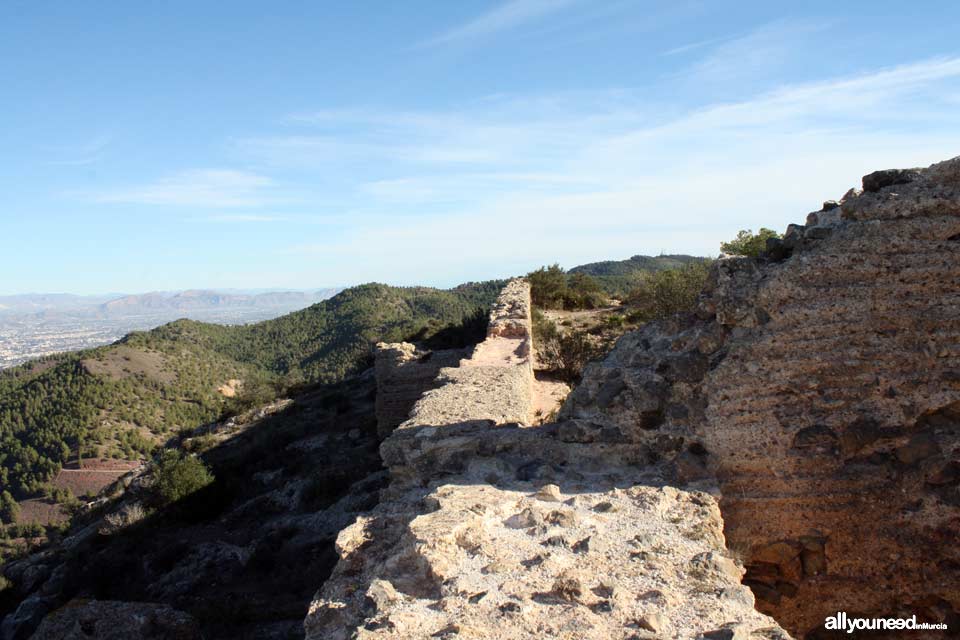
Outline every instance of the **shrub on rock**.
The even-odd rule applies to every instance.
[[[214,479],[213,475],[202,461],[195,456],[185,455],[181,452],[176,450],[165,450],[158,457],[155,462],[153,487],[157,498],[161,504],[166,505],[176,502],[212,483]]]

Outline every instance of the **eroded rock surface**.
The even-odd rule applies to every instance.
[[[440,384],[436,379],[441,368],[457,366],[460,360],[470,355],[473,349],[421,350],[411,343],[378,343],[374,367],[377,385],[376,409],[378,433],[382,439],[407,419],[414,405],[426,391],[437,388]]]
[[[720,513],[715,498],[705,491],[676,489],[666,467],[650,462],[675,454],[669,442],[646,445],[562,442],[561,425],[533,428],[475,423],[452,426],[450,435],[428,426],[422,449],[392,460],[401,471],[378,508],[341,533],[336,544],[341,561],[313,604],[306,622],[307,638],[560,638],[581,639],[694,637],[722,629],[743,638],[788,638],[772,619],[755,611],[753,594],[739,582],[744,569],[725,549]],[[416,477],[421,483],[404,482]]]
[[[521,280],[510,283],[491,317],[489,340],[478,346],[472,359],[439,374],[443,386],[426,394],[406,421],[380,447],[392,480],[378,507],[339,534],[337,542],[340,563],[313,603],[305,623],[307,638],[568,638],[572,639],[733,637],[742,638],[788,638],[772,619],[754,610],[753,594],[739,582],[744,568],[726,551],[713,480],[705,473],[678,490],[677,461],[688,455],[686,440],[644,431],[630,438],[585,420],[536,427],[525,427],[533,385],[501,381],[531,381],[528,287]],[[501,323],[498,312],[511,315]]]
[[[645,431],[698,441],[709,470],[719,481],[728,542],[743,553],[748,564],[746,580],[756,592],[759,607],[797,634],[812,632],[837,610],[886,616],[903,614],[960,627],[960,473],[960,158],[919,170],[877,172],[864,178],[862,193],[853,192],[808,217],[807,225],[791,225],[782,241],[771,243],[766,259],[735,258],[719,261],[696,315],[657,323],[624,337],[605,362],[591,366],[561,415],[591,422],[629,437]],[[682,464],[678,473],[698,475],[702,470]]]

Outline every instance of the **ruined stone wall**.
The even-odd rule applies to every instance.
[[[383,637],[570,638],[786,638],[784,630],[752,607],[770,614],[798,637],[821,638],[826,615],[911,616],[960,628],[960,331],[960,158],[922,170],[880,172],[864,177],[864,190],[827,204],[769,246],[765,257],[718,260],[696,312],[656,322],[623,337],[606,360],[588,367],[581,385],[569,396],[557,424],[527,428],[513,401],[524,387],[510,377],[479,377],[467,366],[441,370],[442,386],[426,394],[408,419],[380,448],[393,480],[377,509],[340,534],[340,564],[313,604],[305,624],[309,638]],[[524,350],[477,350],[506,371],[523,369]],[[511,320],[491,329],[491,337],[514,336],[519,324]]]
[[[374,369],[377,385],[376,410],[379,437],[384,438],[409,417],[412,408],[425,392],[440,386],[437,376],[442,368],[457,366],[460,360],[472,354],[472,348],[443,350],[420,350],[414,344],[405,343],[378,343]]]
[[[490,420],[497,424],[511,423],[530,424],[533,411],[533,385],[531,303],[529,286],[523,279],[515,279],[506,285],[490,309],[486,340],[469,349],[434,351],[421,351],[409,343],[378,343],[375,367],[378,389],[377,406],[378,430],[384,438],[397,427],[450,424],[464,420]]]
[[[960,158],[922,170],[880,172],[864,177],[862,192],[849,192],[840,203],[828,202],[803,225],[791,225],[782,242],[772,242],[764,259],[734,258],[718,262],[696,315],[656,323],[623,338],[605,362],[589,367],[582,385],[570,396],[561,415],[633,438],[668,437],[685,438],[692,448],[672,462],[681,478],[715,474],[720,486],[727,539],[748,561],[747,583],[755,590],[759,606],[795,633],[817,635],[826,615],[838,611],[885,616],[910,615],[960,628],[960,436]]]
[[[514,279],[506,285],[491,309],[486,339],[475,347],[470,357],[462,360],[458,366],[442,368],[435,382],[435,388],[429,391],[415,404],[408,420],[400,428],[444,425],[473,420],[486,420],[496,424],[514,423],[531,424],[533,409],[533,387],[531,303],[529,286],[523,279]]]
[[[744,568],[726,552],[715,486],[709,478],[681,489],[672,462],[685,451],[684,439],[658,437],[636,442],[581,420],[529,428],[533,386],[529,287],[517,279],[509,284],[492,312],[488,338],[457,368],[441,369],[438,388],[426,392],[406,420],[380,447],[392,481],[377,507],[340,533],[336,543],[340,562],[311,605],[305,624],[307,638],[330,640],[353,638],[567,639],[597,640],[649,638],[788,639],[774,621],[754,610],[753,594],[740,583]]]

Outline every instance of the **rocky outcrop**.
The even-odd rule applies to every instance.
[[[411,409],[426,391],[437,388],[441,384],[436,379],[442,368],[457,366],[460,360],[470,355],[473,349],[422,350],[410,343],[377,343],[374,369],[377,383],[376,411],[379,437],[384,438],[409,417]]]
[[[509,283],[492,314],[488,338],[459,368],[440,371],[438,388],[426,393],[403,424],[380,446],[392,480],[377,507],[340,533],[337,540],[338,566],[313,602],[304,625],[309,638],[596,638],[788,638],[772,619],[754,610],[752,593],[740,583],[743,567],[726,551],[713,482],[706,474],[680,490],[674,460],[687,454],[684,440],[655,434],[634,439],[584,420],[527,428],[533,392],[528,286],[520,280]]]
[[[757,595],[759,607],[797,634],[816,633],[826,616],[839,610],[884,616],[917,614],[919,618],[960,626],[960,551],[955,543],[960,535],[960,174],[960,158],[922,170],[882,171],[864,177],[862,189],[809,215],[806,225],[791,225],[782,241],[771,242],[763,259],[735,258],[718,261],[696,314],[650,325],[623,338],[606,361],[589,367],[583,383],[569,398],[561,416],[591,423],[631,439],[654,433],[693,441],[708,471],[718,479],[728,543],[741,550],[747,563],[746,581]],[[677,473],[698,476],[704,470],[678,459]]]

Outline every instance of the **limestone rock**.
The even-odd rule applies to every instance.
[[[547,502],[562,502],[562,496],[559,487],[554,484],[548,484],[540,488],[534,496],[539,500]]]
[[[667,631],[668,621],[662,614],[656,613],[649,613],[643,615],[637,620],[636,625],[638,628],[658,634]]]
[[[605,361],[587,368],[582,384],[569,396],[560,417],[615,427],[636,441],[651,441],[641,428],[643,411],[660,411],[656,433],[703,446],[705,467],[717,478],[723,497],[725,532],[732,546],[743,551],[747,582],[755,591],[758,606],[800,637],[820,625],[828,614],[842,609],[883,615],[896,610],[944,620],[960,611],[960,550],[950,542],[960,535],[960,496],[957,492],[960,434],[960,248],[960,161],[960,157],[922,169],[879,171],[863,177],[863,192],[853,190],[808,217],[807,226],[788,229],[789,256],[719,259],[701,297],[699,314],[655,322],[623,337]],[[607,403],[602,389],[615,378],[633,395],[627,402]],[[707,365],[676,373],[677,359],[707,356]],[[706,333],[721,337],[708,353],[693,345]],[[657,402],[647,402],[634,391],[655,385]],[[689,461],[677,456],[678,469],[687,469]],[[938,614],[922,602],[940,602]]]
[[[493,374],[504,380],[526,381],[529,363],[528,299],[524,283],[511,282],[492,314],[489,338],[455,369],[442,369],[438,380],[444,384],[418,400],[409,417],[380,447],[392,479],[377,508],[340,533],[336,543],[340,562],[311,604],[304,624],[307,638],[333,640],[352,638],[479,638],[495,640],[553,637],[594,640],[625,639],[652,633],[692,637],[733,622],[749,630],[777,628],[776,622],[755,610],[749,590],[740,583],[740,568],[726,556],[720,512],[715,497],[703,491],[673,487],[681,470],[695,475],[702,488],[713,488],[700,444],[661,431],[671,379],[688,385],[709,371],[704,357],[682,354],[660,373],[641,379],[605,379],[589,388],[606,390],[603,405],[623,407],[641,422],[639,427],[598,416],[598,421],[526,427],[515,409],[526,406],[533,389],[524,383],[506,389],[490,381]],[[693,343],[719,343],[718,333],[702,332],[690,336]],[[704,411],[700,405],[686,413],[692,419]]]
[[[920,176],[920,172],[915,169],[888,169],[874,172],[863,177],[862,182],[864,192],[876,192],[885,187],[897,185],[907,184],[914,181]]]

